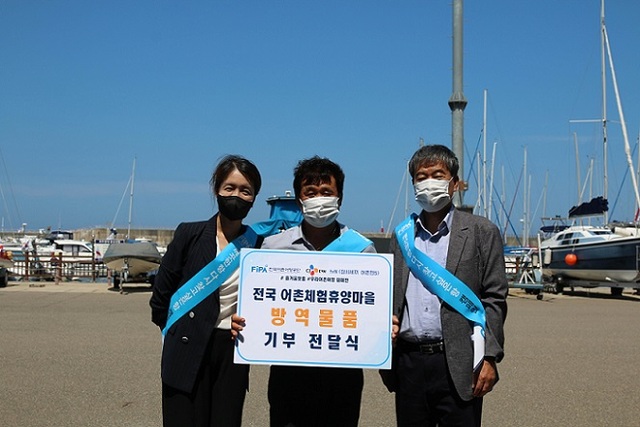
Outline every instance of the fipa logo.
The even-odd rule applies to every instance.
[[[310,265],[308,269],[306,269],[306,272],[312,276],[313,276],[320,273],[326,273],[326,270],[320,269],[316,267],[313,266],[315,265]]]
[[[267,273],[268,271],[268,266],[251,266],[251,272],[254,273]]]

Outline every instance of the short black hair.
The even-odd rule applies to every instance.
[[[243,157],[238,155],[227,155],[220,160],[214,171],[210,180],[210,185],[214,195],[217,195],[221,184],[229,175],[232,171],[237,169],[249,182],[252,185],[256,195],[258,194],[261,188],[261,176],[258,169],[254,163]]]
[[[301,189],[304,184],[318,184],[330,182],[332,176],[335,180],[338,192],[338,197],[342,200],[344,182],[345,176],[343,171],[339,165],[327,158],[322,158],[317,155],[307,159],[300,160],[294,169],[294,179],[293,184],[295,196],[299,200]]]
[[[444,164],[450,172],[452,177],[456,178],[459,170],[459,163],[458,159],[453,151],[444,145],[426,145],[421,147],[414,153],[409,162],[408,168],[412,179],[413,179],[417,170],[423,165],[430,166],[439,163]]]

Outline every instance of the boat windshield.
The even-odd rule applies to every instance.
[[[589,243],[601,241],[606,240],[606,236],[610,236],[612,234],[610,230],[603,229],[601,230],[587,230],[573,231],[564,233],[560,233],[556,236],[556,240],[562,245],[573,245],[583,243]]]

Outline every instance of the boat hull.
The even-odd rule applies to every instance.
[[[544,277],[563,277],[575,279],[617,283],[622,282],[637,282],[640,278],[638,257],[640,252],[640,238],[635,237],[631,238],[620,238],[601,242],[542,248]],[[572,266],[568,264],[566,258],[569,254],[575,255],[575,262]]]
[[[120,272],[127,271],[129,277],[135,277],[154,270],[158,268],[161,262],[154,262],[142,259],[127,257],[110,260],[110,262],[105,262],[106,268]]]
[[[149,242],[127,242],[125,243],[114,243],[110,244],[103,257],[103,262],[109,269],[114,270],[120,273],[124,276],[131,277],[139,276],[156,269],[159,267],[162,257],[156,247],[156,246]]]

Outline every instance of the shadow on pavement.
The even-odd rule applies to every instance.
[[[109,287],[107,291],[115,292],[119,292],[123,294],[136,293],[152,293],[152,286],[147,283],[142,283],[140,284],[127,284],[121,285],[121,288],[117,287]]]
[[[600,299],[612,299],[624,301],[640,302],[640,297],[638,296],[626,294],[620,295],[613,295],[601,292],[594,292],[587,290],[564,290],[562,294],[566,296],[577,297],[589,298]]]

